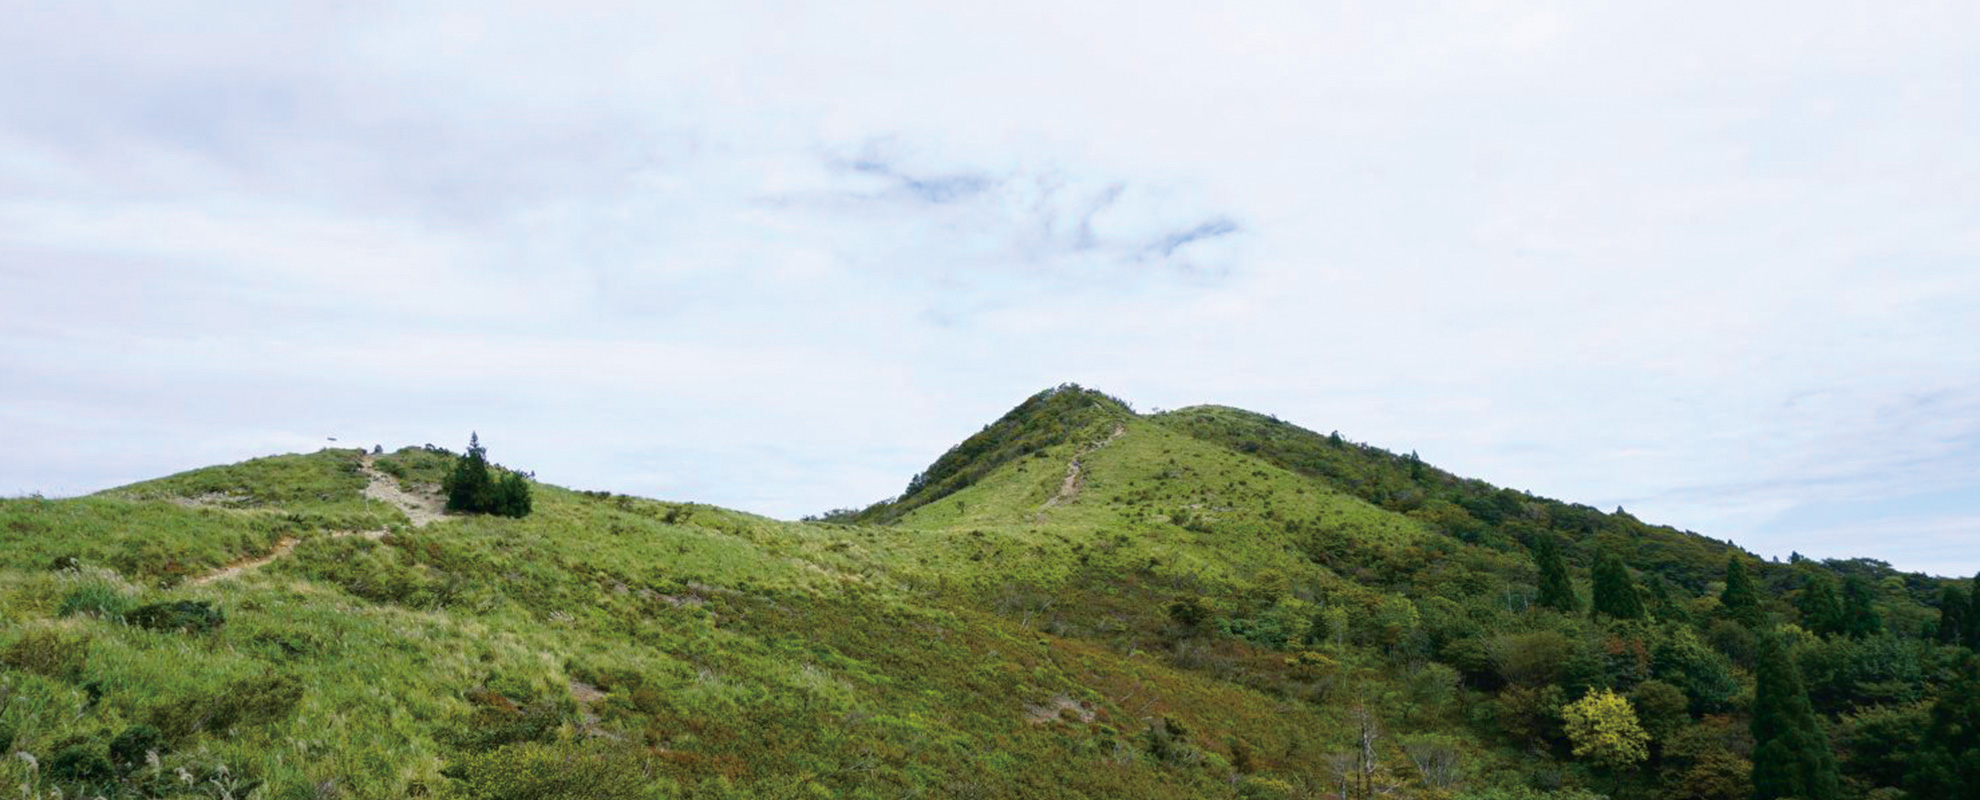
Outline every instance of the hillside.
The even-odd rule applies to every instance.
[[[0,788],[34,796],[341,798],[456,797],[1448,797],[1452,798],[1745,797],[1769,776],[1748,729],[1771,645],[1784,641],[1838,761],[1838,797],[1957,797],[1964,734],[1926,735],[1954,722],[1976,689],[1956,679],[1980,626],[1960,583],[1895,572],[1873,561],[1765,563],[1721,541],[1451,475],[1421,461],[1227,407],[1200,407],[1144,416],[1105,394],[1068,386],[1040,392],[935,460],[897,498],[819,521],[785,522],[698,504],[534,485],[535,511],[522,519],[437,514],[435,492],[454,455],[427,447],[377,454],[335,449],[198,470],[79,498],[0,500],[0,751]],[[1626,698],[1648,746],[1635,761],[1605,760],[1574,732],[1569,705],[1607,689]],[[1549,608],[1536,553],[1560,552],[1576,609]],[[1626,564],[1621,579],[1644,610],[1632,617],[1586,611],[1617,585],[1602,557]],[[1757,579],[1753,607],[1724,605],[1729,561]],[[1863,614],[1845,621],[1811,599],[1831,591]]]

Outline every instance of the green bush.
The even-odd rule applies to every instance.
[[[0,664],[15,669],[55,678],[72,680],[80,676],[86,662],[91,640],[87,635],[67,636],[56,630],[41,629],[28,632],[0,653]]]
[[[489,752],[465,756],[442,771],[455,781],[457,796],[474,800],[547,800],[584,797],[588,800],[618,800],[650,797],[651,769],[634,749],[595,742],[580,744],[547,745],[532,743],[505,746]]]
[[[191,601],[187,600],[144,605],[129,613],[126,618],[131,624],[151,630],[178,631],[193,633],[203,633],[219,628],[225,621],[223,613],[206,601]]]
[[[128,771],[146,763],[148,753],[166,753],[167,749],[162,733],[154,726],[143,724],[136,724],[128,727],[111,741],[108,750],[109,757],[114,766],[122,770]]]
[[[77,783],[96,784],[111,780],[114,776],[110,762],[103,755],[92,748],[84,745],[73,745],[61,751],[49,762],[48,775],[58,780]]]
[[[179,739],[203,732],[223,732],[238,726],[272,723],[287,718],[301,701],[304,691],[301,681],[289,675],[258,675],[230,681],[217,695],[186,698],[153,708],[149,715],[150,723],[169,739]]]

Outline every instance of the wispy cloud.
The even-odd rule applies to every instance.
[[[1737,540],[1761,553],[1859,553],[1915,568],[1967,570],[1980,474],[1980,238],[1972,224],[1975,108],[1965,100],[1980,9],[1948,4],[1867,16],[1830,3],[1618,7],[1547,2],[1431,7],[1000,4],[994,12],[726,3],[714,7],[361,2],[310,9],[111,3],[44,5],[0,25],[0,71],[36,78],[0,84],[0,283],[0,491],[72,492],[323,440],[453,443],[477,427],[505,459],[563,483],[717,502],[785,516],[887,496],[938,452],[1039,387],[1076,379],[1153,406],[1229,402],[1422,455],[1459,472]]]

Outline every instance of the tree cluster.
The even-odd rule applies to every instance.
[[[528,515],[532,509],[532,500],[527,476],[519,472],[502,470],[498,476],[491,468],[477,434],[472,433],[467,451],[457,459],[453,468],[442,482],[447,498],[446,510],[458,513],[482,513],[518,518]]]

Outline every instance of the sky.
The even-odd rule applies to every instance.
[[[766,3],[0,3],[0,377],[0,495],[85,493],[171,472],[327,444],[461,446],[477,430],[493,458],[561,485],[723,505],[785,518],[889,498],[938,454],[1041,388],[1073,381],[1157,410],[1210,402],[1247,408],[1422,458],[1460,474],[1731,540],[1764,556],[1869,557],[1940,575],[1980,571],[1980,135],[1980,5],[1968,2]]]

